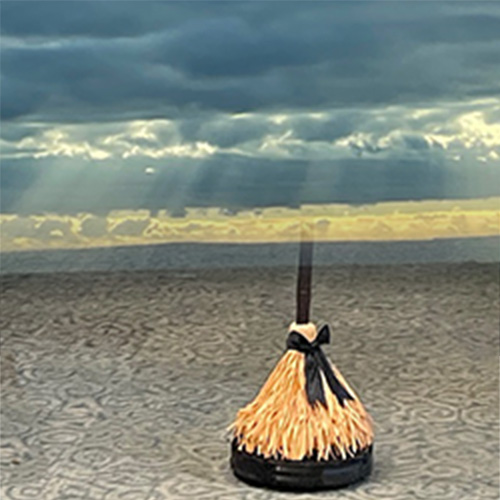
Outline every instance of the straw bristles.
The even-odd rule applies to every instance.
[[[231,427],[240,449],[244,449],[249,453],[256,453],[266,458],[283,458],[293,460],[314,457],[319,460],[336,458],[343,459],[355,455],[372,444],[373,434],[371,418],[356,395],[336,368],[332,365],[333,370],[338,379],[355,399],[345,400],[342,408],[323,376],[323,386],[327,403],[326,408],[318,402],[313,407],[309,404],[305,390],[304,355],[297,351],[289,350],[283,356],[254,400],[244,408],[239,411],[235,422]]]

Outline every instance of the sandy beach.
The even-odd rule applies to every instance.
[[[257,267],[252,269],[208,269],[2,275],[2,420],[2,498],[15,500],[98,499],[156,500],[198,498],[213,499],[283,499],[289,496],[248,487],[238,482],[229,471],[229,440],[225,430],[240,407],[251,400],[284,350],[287,324],[293,319],[295,274],[294,268]],[[324,349],[358,392],[376,422],[375,468],[370,481],[334,494],[337,499],[378,499],[473,500],[498,498],[499,437],[498,330],[499,304],[498,264],[419,264],[386,266],[340,265],[315,268],[313,314],[318,323],[329,322],[333,333],[332,344]],[[331,493],[297,496],[302,499],[331,498]]]

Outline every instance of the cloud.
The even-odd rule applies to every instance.
[[[85,219],[81,224],[80,229],[80,234],[86,237],[94,238],[98,238],[106,235],[108,230],[108,222],[106,218],[100,217],[90,216]]]
[[[183,139],[189,141],[204,141],[222,148],[231,148],[250,141],[258,140],[271,131],[272,125],[266,117],[261,115],[253,115],[237,117],[229,117],[226,115],[219,115],[211,119],[199,120],[187,120],[179,124],[179,128],[182,134]]]
[[[0,226],[1,231],[4,238],[9,241],[14,240],[18,238],[26,238],[35,239],[37,238],[36,221],[32,218],[26,218],[16,217],[11,219],[3,221]]]
[[[366,120],[366,115],[357,110],[342,110],[334,113],[320,113],[320,115],[303,115],[290,119],[289,124],[294,132],[294,136],[305,141],[331,142],[343,137],[347,136],[353,133],[362,122]]]
[[[1,209],[8,212],[37,213],[43,212],[76,213],[92,210],[99,214],[115,209],[165,209],[181,214],[186,206],[221,206],[233,209],[283,205],[292,206],[313,202],[345,202],[360,203],[387,200],[490,196],[498,194],[500,168],[500,127],[489,118],[500,108],[500,103],[491,99],[431,108],[391,107],[373,110],[326,110],[321,113],[300,112],[277,115],[260,113],[233,116],[219,113],[194,119],[164,120],[146,120],[97,124],[89,127],[84,124],[34,126],[15,124],[10,135],[8,123],[4,137],[4,159],[2,163]]]
[[[52,214],[42,217],[0,217],[0,234],[2,238],[2,249],[8,251],[24,249],[102,247],[116,245],[140,245],[173,242],[244,242],[251,243],[281,241],[297,241],[300,236],[300,225],[297,221],[297,216],[315,227],[315,238],[324,241],[390,240],[408,240],[455,237],[494,236],[500,233],[500,212],[497,198],[492,200],[446,201],[435,201],[388,203],[355,207],[344,205],[311,205],[302,207],[300,211],[281,208],[269,208],[251,212],[228,215],[217,213],[216,209],[206,210],[190,209],[185,218],[175,218],[162,214],[150,216],[142,212],[128,211],[106,217],[95,218],[87,214],[61,218]],[[82,232],[82,226],[90,227],[89,223],[100,227],[97,232]]]
[[[100,217],[115,209],[165,210],[184,216],[185,206],[219,206],[233,210],[280,205],[293,207],[310,202],[348,202],[356,204],[386,200],[489,196],[499,193],[500,133],[498,126],[500,114],[500,7],[493,3],[425,3],[317,2],[312,4],[273,2],[151,2],[146,10],[141,2],[33,2],[28,10],[21,1],[0,4],[2,37],[2,128],[0,132],[2,152],[1,210],[11,213],[75,213],[91,211]],[[81,229],[91,234],[103,230],[101,219],[89,219]],[[117,231],[136,231],[125,226]]]
[[[153,2],[145,9],[142,1],[131,1],[126,4],[109,4],[105,2],[81,1],[75,0],[70,3],[62,2],[33,2],[28,9],[16,2],[7,2],[2,5],[2,30],[4,35],[26,39],[45,39],[49,40],[68,37],[106,39],[135,37],[165,30],[177,24],[187,17],[194,18],[203,17],[211,9],[198,2],[196,9],[179,4],[171,6],[160,2]]]
[[[44,242],[52,241],[62,239],[69,241],[73,238],[73,234],[72,230],[71,225],[68,221],[54,220],[46,219],[48,220],[44,220],[38,225],[36,235],[37,239]]]
[[[326,109],[319,113],[298,111],[278,114],[258,113],[235,115],[221,113],[204,115],[193,118],[142,120],[85,124],[38,125],[6,122],[1,132],[4,143],[4,157],[79,157],[95,160],[105,160],[135,156],[146,158],[195,157],[203,158],[219,152],[236,153],[256,157],[291,157],[307,160],[313,160],[344,157],[356,152],[376,154],[384,152],[401,156],[433,150],[437,155],[443,149],[468,150],[483,155],[500,146],[500,129],[494,118],[500,109],[500,100],[491,99],[451,103],[431,107],[395,106],[373,109]]]
[[[500,68],[497,57],[500,40],[500,7],[491,3],[480,12],[475,5],[406,5],[395,9],[392,2],[375,6],[365,4],[323,3],[307,8],[299,3],[262,2],[257,5],[204,3],[193,6],[155,2],[146,9],[138,3],[73,2],[69,4],[39,1],[26,9],[22,3],[6,2],[2,5],[2,30],[7,39],[2,48],[2,70],[4,79],[2,117],[11,119],[30,116],[49,121],[127,120],[177,116],[202,110],[229,112],[316,109],[459,99],[499,94]]]
[[[150,223],[148,219],[141,220],[137,220],[129,219],[121,222],[116,225],[111,231],[111,235],[122,236],[141,236]]]

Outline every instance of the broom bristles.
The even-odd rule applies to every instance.
[[[248,405],[239,411],[236,420],[231,427],[240,449],[244,449],[249,453],[256,453],[266,458],[281,458],[293,460],[315,457],[319,460],[336,458],[343,459],[354,456],[371,445],[373,441],[373,431],[371,418],[357,396],[333,364],[332,368],[339,381],[354,399],[344,401],[342,407],[330,389],[322,374],[322,380],[327,404],[326,408],[318,402],[312,407],[308,400],[305,388],[304,355],[297,351],[289,350],[284,355],[270,375],[256,398]],[[310,338],[312,332],[309,326],[307,333]]]

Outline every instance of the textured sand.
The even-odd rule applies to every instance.
[[[7,275],[2,277],[1,355],[2,359],[2,411],[1,497],[7,500],[86,500],[242,499],[255,500],[291,498],[287,495],[252,489],[238,482],[228,469],[229,443],[225,430],[239,409],[253,397],[283,352],[288,323],[293,320],[295,269],[263,268],[223,270],[209,269]],[[371,480],[352,489],[296,498],[462,500],[497,499],[499,460],[499,301],[498,264],[464,264],[316,267],[314,280],[313,315],[318,322],[328,322],[332,329],[332,344],[324,349],[360,396],[375,420],[375,469]]]

